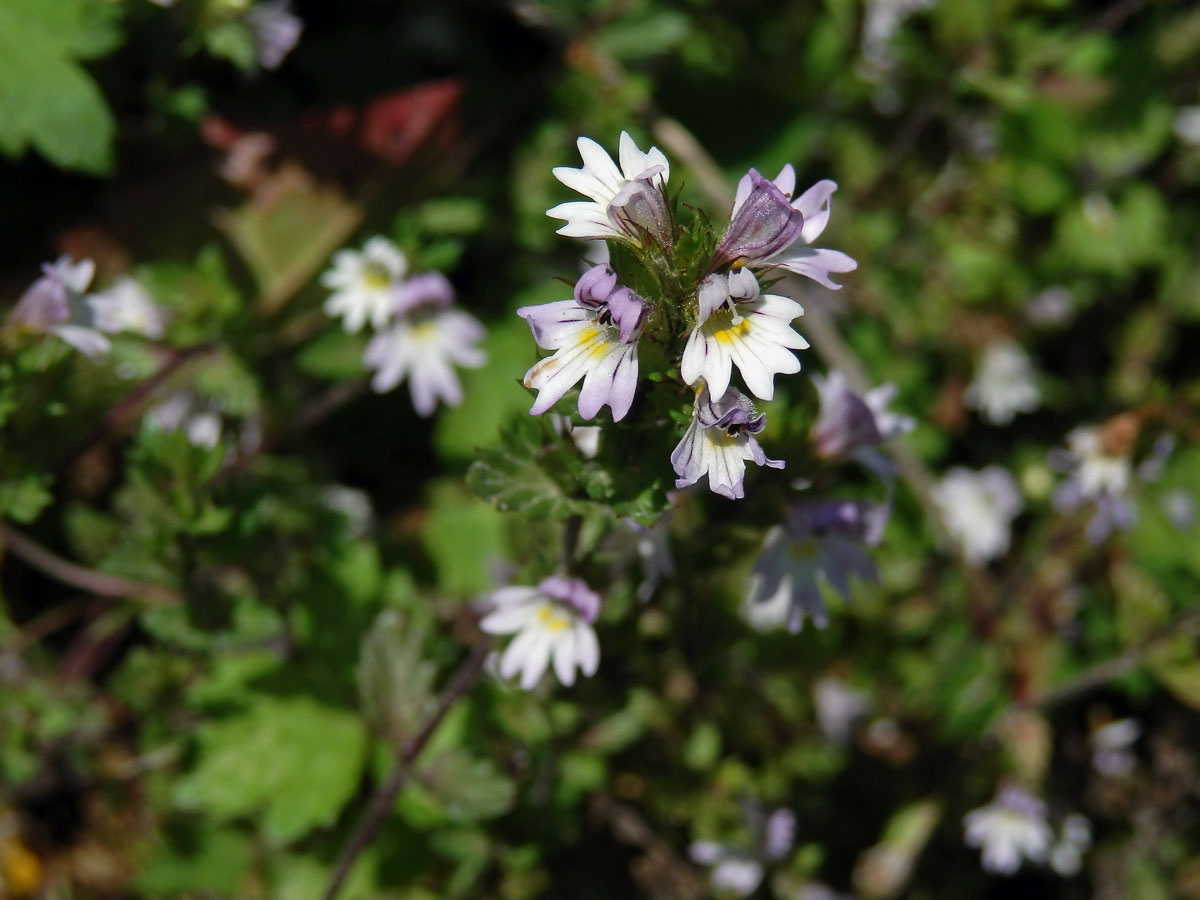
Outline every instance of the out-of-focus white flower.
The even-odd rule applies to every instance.
[[[813,697],[818,724],[826,737],[837,743],[845,743],[850,737],[856,725],[867,713],[870,703],[869,694],[850,687],[844,680],[827,674],[819,679],[813,687]]]
[[[1026,315],[1031,323],[1044,327],[1051,327],[1065,324],[1073,312],[1071,293],[1063,286],[1054,286],[1040,292],[1030,299],[1026,306]]]
[[[886,384],[873,388],[861,396],[851,389],[841,371],[831,370],[826,378],[815,374],[812,379],[818,391],[820,405],[819,414],[810,434],[818,456],[831,459],[853,455],[863,449],[911,431],[915,426],[915,421],[910,417],[890,411],[888,407],[896,394],[896,385]]]
[[[491,634],[516,634],[500,658],[499,675],[507,680],[520,672],[520,686],[527,691],[533,688],[551,663],[558,679],[565,686],[573,685],[576,667],[587,676],[595,675],[599,660],[599,645],[592,625],[599,611],[600,597],[581,580],[562,576],[552,576],[543,580],[538,587],[512,586],[496,590],[488,597],[493,609],[480,622],[480,629]]]
[[[151,339],[162,338],[169,318],[165,311],[155,303],[143,286],[136,279],[123,274],[107,290],[91,295],[91,301],[96,317],[97,326],[101,331],[136,333]]]
[[[1137,757],[1131,749],[1141,735],[1141,726],[1135,719],[1126,718],[1111,722],[1094,730],[1089,737],[1092,750],[1092,763],[1097,772],[1110,777],[1119,777],[1127,775],[1136,767]]]
[[[1099,543],[1114,531],[1130,527],[1136,519],[1136,507],[1130,494],[1133,478],[1132,462],[1128,455],[1111,448],[1100,427],[1082,426],[1067,434],[1067,451],[1051,454],[1051,464],[1070,473],[1054,492],[1054,505],[1061,511],[1072,511],[1092,502],[1095,511],[1087,526],[1086,537],[1093,543]]]
[[[92,357],[107,353],[111,346],[108,338],[104,336],[92,297],[85,294],[95,272],[93,260],[85,259],[77,262],[67,256],[62,256],[52,264],[43,265],[43,275],[23,295],[11,313],[8,322],[10,326],[38,333],[52,333],[88,357]]]
[[[144,421],[148,427],[165,431],[183,431],[189,442],[194,446],[210,449],[216,446],[222,435],[222,420],[216,412],[206,407],[195,394],[187,390],[174,391],[166,400],[154,406],[146,413]]]
[[[1059,875],[1066,878],[1076,876],[1081,870],[1083,856],[1090,847],[1092,842],[1091,822],[1085,817],[1075,812],[1065,817],[1062,824],[1060,836],[1049,852],[1049,866]]]
[[[852,597],[851,576],[867,581],[877,581],[876,569],[867,547],[878,543],[890,514],[890,505],[830,499],[797,501],[791,504],[785,522],[767,531],[762,552],[755,563],[748,589],[744,612],[749,622],[761,631],[781,626],[797,633],[809,617],[819,629],[828,625],[828,615],[822,595],[822,583],[827,584],[848,602]]]
[[[989,422],[1000,425],[1009,424],[1017,413],[1035,411],[1041,403],[1041,394],[1034,369],[1028,354],[1012,340],[1005,339],[991,344],[985,349],[974,377],[965,392],[965,400],[968,406],[979,411]]]
[[[259,63],[265,69],[277,69],[298,43],[304,27],[303,21],[292,13],[290,0],[267,0],[254,6],[245,14],[245,23],[252,35]]]
[[[1194,146],[1200,146],[1200,106],[1186,106],[1178,108],[1174,121],[1174,133],[1181,142]]]
[[[1195,497],[1188,491],[1182,488],[1174,488],[1164,492],[1160,499],[1160,508],[1169,521],[1180,531],[1188,532],[1192,530],[1197,520],[1197,513]]]
[[[374,390],[381,393],[391,390],[407,378],[414,407],[421,416],[431,416],[439,400],[453,407],[462,401],[462,389],[453,365],[476,369],[486,363],[486,353],[476,345],[486,335],[483,326],[469,314],[450,307],[454,296],[453,286],[440,273],[430,272],[417,275],[396,285],[391,297],[398,318],[388,329],[375,335],[367,345],[363,364],[376,371],[371,383]]]
[[[1021,510],[1022,502],[1016,482],[1006,470],[997,466],[991,466],[979,471],[957,468],[951,469],[933,489],[932,497],[941,514],[948,535],[960,548],[970,565],[979,566],[1006,553],[1009,547],[1012,521]]]
[[[746,810],[753,837],[753,846],[748,847],[703,840],[692,843],[688,851],[690,858],[698,864],[711,866],[710,881],[714,890],[718,895],[746,897],[755,891],[763,879],[767,865],[781,860],[790,852],[794,842],[795,816],[789,809],[778,809],[764,818],[762,811],[755,803]]]
[[[375,236],[367,241],[362,251],[343,249],[333,255],[333,267],[322,274],[320,283],[334,292],[323,306],[327,315],[344,317],[345,331],[358,332],[367,321],[377,330],[385,327],[395,312],[395,291],[407,270],[407,260],[401,249],[385,237]]]
[[[982,866],[987,872],[1008,876],[1016,873],[1024,861],[1041,862],[1045,860],[1052,844],[1053,834],[1046,820],[1045,803],[1029,792],[1015,785],[1009,784],[1001,788],[992,802],[968,813],[964,818],[965,841],[968,845],[982,850]]]
[[[910,15],[934,5],[935,0],[867,0],[863,24],[861,47],[864,60],[863,74],[869,81],[882,81],[896,65],[891,42],[898,29]]]

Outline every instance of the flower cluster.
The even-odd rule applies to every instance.
[[[476,344],[484,337],[484,328],[473,316],[452,307],[455,290],[441,273],[429,272],[406,277],[409,264],[401,249],[385,238],[377,235],[366,242],[362,251],[342,250],[334,255],[333,266],[321,276],[321,283],[333,292],[323,307],[328,316],[341,316],[347,332],[359,332],[368,322],[375,333],[365,349],[364,364],[375,373],[371,383],[374,390],[381,393],[392,390],[407,378],[414,407],[421,416],[431,416],[439,401],[452,406],[462,402],[462,389],[453,365],[474,368],[483,365],[487,357]]]
[[[7,324],[9,329],[37,334],[52,334],[88,357],[98,357],[112,349],[108,335],[125,332],[153,339],[161,338],[167,326],[167,316],[138,282],[127,276],[120,277],[105,291],[88,293],[95,273],[95,264],[90,258],[77,261],[63,255],[55,263],[43,265],[43,275],[22,296],[10,315]]]
[[[709,489],[731,499],[744,497],[745,463],[781,468],[784,463],[767,458],[756,438],[767,424],[747,394],[764,401],[773,398],[775,375],[798,373],[801,364],[794,352],[809,345],[790,325],[804,310],[795,300],[763,290],[782,274],[795,273],[837,290],[831,276],[856,269],[855,261],[842,252],[812,246],[828,223],[835,183],[823,180],[793,200],[796,174],[789,164],[771,181],[752,168],[739,182],[726,229],[718,237],[700,214],[689,227],[680,224],[669,189],[670,163],[656,146],[643,152],[626,132],[621,134],[617,162],[592,139],[578,139],[582,168],[554,168],[556,179],[589,199],[556,205],[547,214],[565,221],[558,233],[583,240],[609,242],[611,261],[590,267],[576,282],[572,298],[517,310],[529,323],[538,346],[554,352],[528,369],[523,384],[538,394],[530,413],[546,413],[582,380],[576,403],[581,417],[591,420],[607,405],[615,423],[629,416],[639,395],[639,347],[648,341],[667,358],[657,380],[692,389],[690,420],[671,458],[679,487],[695,484],[707,475]],[[735,368],[748,393],[732,384]]]

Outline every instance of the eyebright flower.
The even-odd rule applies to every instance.
[[[834,291],[842,287],[831,280],[830,274],[850,272],[857,268],[856,261],[843,252],[811,247],[812,242],[824,231],[832,211],[832,195],[838,186],[831,180],[820,181],[795,200],[791,200],[795,189],[795,170],[788,163],[771,183],[753,169],[739,182],[729,228],[714,252],[710,270],[730,263],[758,268],[780,268],[809,278]]]
[[[400,284],[395,292],[396,305],[404,310],[388,330],[375,335],[365,348],[364,363],[368,368],[376,370],[371,383],[374,390],[381,393],[392,390],[407,377],[414,407],[421,416],[431,416],[439,400],[450,406],[458,405],[462,399],[462,389],[453,365],[476,369],[486,363],[486,353],[476,345],[485,335],[485,328],[473,316],[449,306],[453,298],[453,287],[440,273],[425,273]]]
[[[964,818],[965,840],[968,845],[982,849],[982,866],[987,872],[1006,876],[1016,874],[1024,861],[1041,862],[1045,859],[1053,840],[1053,834],[1046,820],[1046,808],[1044,802],[1029,792],[1015,785],[1009,784],[1001,788],[991,803],[970,812]]]
[[[744,498],[744,482],[745,462],[749,460],[760,466],[784,468],[784,461],[768,459],[755,437],[766,426],[765,414],[757,414],[750,400],[735,389],[727,389],[717,401],[712,399],[707,384],[703,384],[695,399],[692,420],[682,439],[671,455],[671,462],[678,477],[675,487],[680,488],[694,484],[707,473],[710,490],[731,499]]]
[[[690,845],[688,852],[694,862],[712,867],[710,878],[714,890],[719,893],[739,897],[747,897],[755,891],[764,877],[766,865],[779,862],[790,852],[794,842],[795,816],[789,809],[777,809],[764,818],[762,810],[755,806],[746,810],[753,836],[753,846],[748,847],[707,840],[697,841]]]
[[[762,552],[754,566],[747,597],[747,616],[759,629],[784,625],[792,632],[800,631],[807,616],[819,629],[828,625],[828,615],[822,595],[821,580],[829,584],[846,602],[851,599],[851,575],[872,582],[877,581],[876,567],[866,548],[878,544],[890,513],[889,506],[861,501],[829,500],[822,501],[802,500],[791,504],[784,524],[768,530]]]
[[[556,351],[553,356],[541,360],[525,373],[524,385],[540,392],[530,412],[535,415],[545,412],[582,378],[584,382],[578,401],[579,414],[586,419],[593,418],[605,404],[610,407],[614,421],[619,421],[628,413],[635,395],[638,374],[637,345],[648,310],[641,299],[627,288],[617,286],[617,276],[609,267],[601,265],[590,269],[576,282],[573,299],[519,308],[517,314],[528,321],[538,346]]]
[[[773,398],[773,375],[797,373],[802,366],[790,349],[807,349],[809,343],[791,328],[791,320],[803,314],[803,308],[795,301],[779,295],[761,294],[757,280],[751,270],[741,269],[727,275],[711,274],[701,283],[698,293],[698,321],[689,338],[682,356],[680,372],[685,382],[692,384],[703,377],[712,395],[719,398],[725,393],[730,381],[732,366],[736,364],[748,388],[758,398],[768,400]]]
[[[146,412],[144,421],[147,428],[165,431],[183,431],[192,446],[208,449],[215,447],[220,440],[223,428],[221,417],[216,411],[208,406],[193,392],[186,390],[178,390]]]
[[[1006,470],[998,466],[991,466],[977,472],[959,467],[951,469],[933,489],[932,496],[951,540],[958,544],[968,563],[978,567],[1006,553],[1009,547],[1012,521],[1021,510],[1022,500],[1016,482]]]
[[[890,412],[887,408],[896,393],[895,385],[887,384],[874,388],[861,396],[850,388],[841,372],[834,370],[826,377],[814,374],[813,381],[818,390],[820,409],[811,436],[818,456],[828,459],[850,457],[861,449],[873,446],[891,438],[911,431],[916,425],[911,417]]]
[[[334,254],[333,267],[321,275],[321,284],[334,292],[322,307],[329,316],[344,316],[344,327],[347,332],[358,332],[367,321],[377,330],[385,327],[395,312],[394,290],[407,271],[407,260],[402,251],[385,237],[376,236],[368,240],[361,252],[345,249]]]
[[[510,678],[520,672],[520,686],[525,690],[533,689],[551,662],[560,682],[566,686],[573,685],[576,667],[586,676],[594,675],[598,667],[599,645],[592,625],[599,611],[600,597],[581,580],[562,576],[552,576],[543,580],[538,587],[513,586],[499,589],[488,597],[494,609],[480,621],[481,630],[493,634],[517,634],[504,652],[499,665],[500,677]]]
[[[673,239],[673,224],[665,188],[669,175],[669,164],[663,153],[655,147],[646,152],[641,152],[629,134],[622,131],[619,144],[620,170],[599,143],[585,137],[577,139],[577,146],[584,164],[583,168],[555,167],[552,174],[564,185],[589,197],[591,201],[576,201],[560,204],[547,211],[547,215],[568,222],[556,232],[567,237],[602,240],[614,238],[642,246],[645,236],[666,247]]]
[[[1092,731],[1089,737],[1092,753],[1092,761],[1094,769],[1103,775],[1111,777],[1122,777],[1131,773],[1137,764],[1137,757],[1132,748],[1142,734],[1142,727],[1136,719],[1126,718],[1110,722]]]
[[[1071,813],[1063,819],[1059,838],[1051,849],[1049,855],[1049,865],[1057,874],[1065,878],[1073,877],[1079,873],[1082,867],[1083,856],[1092,845],[1092,829],[1090,821],[1084,816],[1078,813]]]
[[[292,13],[290,0],[267,0],[254,6],[246,13],[244,21],[252,36],[259,63],[265,69],[277,69],[299,41],[304,25],[303,21]]]
[[[98,315],[92,297],[85,293],[93,278],[95,267],[92,260],[86,259],[76,262],[67,256],[62,256],[55,263],[42,265],[44,275],[28,289],[18,302],[10,316],[9,325],[39,333],[52,333],[85,355],[91,357],[107,353],[111,346],[109,339],[102,334],[104,323]]]
[[[142,285],[132,277],[122,275],[107,290],[91,295],[91,304],[96,316],[97,326],[101,331],[136,333],[151,339],[161,338],[165,331],[168,319],[167,313],[156,304]]]
[[[966,389],[965,400],[968,406],[979,411],[990,423],[1006,426],[1018,413],[1035,411],[1040,404],[1041,395],[1032,363],[1027,353],[1010,338],[990,344],[985,350],[973,379]]]
[[[1130,528],[1137,519],[1137,509],[1132,494],[1135,472],[1130,456],[1136,429],[1130,432],[1127,417],[1118,417],[1104,426],[1085,426],[1077,428],[1067,435],[1067,450],[1051,452],[1050,465],[1069,474],[1054,492],[1053,503],[1059,511],[1070,512],[1088,503],[1094,504],[1094,512],[1087,525],[1086,536],[1092,544],[1100,543],[1113,532]],[[1152,480],[1173,447],[1173,440],[1167,435],[1156,444],[1149,458],[1138,467],[1135,473],[1145,480]]]

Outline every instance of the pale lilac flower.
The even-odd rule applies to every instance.
[[[333,255],[333,268],[323,273],[320,279],[321,284],[334,291],[323,307],[327,315],[344,317],[344,327],[347,332],[358,332],[367,321],[377,330],[385,327],[395,314],[395,291],[407,269],[407,260],[401,249],[385,237],[375,236],[367,241],[362,251],[343,249]]]
[[[363,361],[367,367],[376,370],[371,383],[374,390],[381,393],[391,390],[407,378],[414,407],[421,416],[431,416],[439,400],[449,406],[456,406],[462,401],[462,388],[453,366],[476,368],[486,363],[486,353],[475,345],[485,337],[485,330],[479,321],[465,312],[449,307],[454,293],[448,281],[437,272],[417,276],[398,286],[394,295],[404,310],[390,328],[375,335],[367,345]]]
[[[855,270],[858,262],[841,251],[817,248],[810,246],[824,230],[832,213],[832,195],[838,186],[832,180],[821,180],[793,201],[796,180],[794,168],[788,163],[771,183],[752,169],[739,184],[729,229],[714,253],[710,268],[717,268],[728,262],[736,267],[743,264],[758,269],[783,269],[809,278],[830,289],[841,289],[829,276]]]
[[[765,818],[756,804],[747,806],[747,816],[752,834],[752,846],[735,845],[706,840],[692,842],[688,851],[690,858],[698,864],[711,866],[710,879],[713,888],[718,894],[737,897],[747,897],[757,889],[765,874],[766,866],[780,861],[786,857],[794,845],[795,815],[788,809],[777,809]]]
[[[592,624],[599,613],[600,597],[581,580],[562,576],[552,576],[543,580],[538,587],[510,586],[495,591],[488,598],[493,608],[480,622],[481,630],[491,634],[516,634],[500,658],[499,675],[507,680],[520,672],[520,686],[527,691],[533,688],[551,663],[558,679],[565,686],[573,685],[576,667],[586,676],[595,675],[599,660],[599,646]]]
[[[1093,767],[1101,774],[1111,777],[1123,777],[1133,771],[1137,763],[1137,758],[1132,748],[1141,735],[1143,729],[1136,719],[1124,718],[1109,723],[1094,730],[1089,736],[1089,742],[1091,746]]]
[[[157,339],[163,337],[169,317],[166,312],[154,302],[144,287],[136,279],[123,274],[107,290],[91,295],[91,302],[96,318],[97,326],[101,331],[135,333],[151,339]]]
[[[1066,878],[1076,876],[1081,870],[1083,856],[1091,846],[1092,840],[1091,822],[1081,814],[1073,813],[1066,816],[1062,823],[1060,836],[1049,852],[1049,866],[1059,875]]]
[[[145,426],[153,430],[170,431],[182,431],[191,445],[206,449],[215,448],[221,437],[223,427],[220,415],[191,391],[183,389],[174,392],[167,398],[149,409],[144,418]]]
[[[910,417],[889,411],[887,407],[896,394],[896,387],[892,384],[881,385],[860,396],[850,388],[841,372],[832,369],[827,377],[813,375],[813,381],[818,391],[820,406],[818,417],[812,429],[811,436],[818,456],[828,459],[851,457],[859,451],[910,431],[915,427],[915,421]]]
[[[1197,515],[1196,501],[1192,493],[1182,488],[1174,488],[1164,492],[1159,501],[1159,505],[1161,510],[1171,524],[1180,531],[1188,532],[1192,530],[1196,523]]]
[[[43,265],[43,275],[23,295],[10,315],[9,325],[38,333],[52,333],[87,356],[92,357],[108,352],[111,346],[109,339],[102,334],[104,324],[98,315],[91,296],[85,294],[94,274],[95,267],[92,260],[86,259],[76,262],[67,256],[62,256],[55,263]]]
[[[1175,136],[1185,144],[1200,147],[1200,105],[1180,107],[1176,112],[1173,127]]]
[[[1065,324],[1071,316],[1073,309],[1071,293],[1063,286],[1053,286],[1041,291],[1029,300],[1025,310],[1028,320],[1035,325],[1048,328]]]
[[[245,15],[245,23],[252,35],[259,63],[264,69],[276,69],[299,42],[304,25],[303,21],[292,13],[290,0],[267,0],[253,6]]]
[[[891,44],[894,35],[905,20],[914,13],[932,6],[936,0],[867,0],[863,24],[861,46],[864,62],[862,74],[870,81],[883,81],[889,76],[896,64]]]
[[[607,152],[595,141],[581,136],[576,142],[583,164],[583,168],[555,167],[552,174],[564,185],[591,198],[587,201],[574,201],[560,204],[548,210],[547,215],[567,221],[556,233],[570,237],[601,240],[614,238],[641,246],[646,236],[665,246],[672,241],[673,224],[665,191],[669,175],[669,163],[661,151],[654,147],[645,152],[640,151],[628,133],[622,131],[619,144],[619,169]]]
[[[791,504],[785,523],[768,530],[762,552],[755,563],[748,590],[746,612],[752,623],[760,628],[786,627],[793,632],[800,631],[807,616],[820,629],[828,624],[828,614],[822,596],[821,582],[828,584],[847,602],[852,598],[851,576],[873,583],[878,580],[876,568],[866,548],[878,544],[890,512],[888,505],[860,501],[826,500],[822,501],[802,500]]]
[[[1013,784],[1007,784],[1000,789],[992,802],[968,813],[964,818],[965,841],[968,845],[982,850],[982,865],[985,871],[995,874],[1010,876],[1018,871],[1023,861],[1040,862],[1045,860],[1053,841],[1053,834],[1046,820],[1046,808],[1044,802],[1029,792]]]
[[[698,292],[698,320],[683,351],[680,371],[685,383],[692,384],[703,377],[712,396],[719,398],[726,392],[735,363],[751,393],[767,401],[773,397],[774,374],[790,374],[800,371],[801,365],[791,349],[807,349],[809,343],[791,328],[791,321],[804,313],[797,301],[779,295],[761,294],[757,280],[749,269],[741,269],[728,275],[712,274],[703,281]]]
[[[1091,543],[1100,543],[1115,530],[1125,530],[1135,523],[1137,510],[1131,495],[1133,471],[1129,456],[1107,450],[1100,427],[1084,426],[1075,429],[1067,435],[1067,450],[1051,454],[1051,465],[1070,473],[1055,491],[1053,502],[1058,511],[1072,511],[1090,503],[1094,505],[1094,512],[1086,528],[1086,536]]]
[[[866,715],[870,708],[870,696],[865,692],[852,688],[842,679],[832,675],[824,675],[813,685],[813,699],[818,724],[822,732],[829,740],[842,744],[848,741],[857,725]]]
[[[979,411],[992,424],[1006,425],[1019,413],[1028,413],[1037,409],[1041,401],[1041,393],[1031,359],[1019,345],[1010,338],[990,343],[983,354],[973,379],[967,387],[964,396],[967,406]]]
[[[752,403],[736,389],[727,389],[719,400],[712,400],[707,385],[703,385],[695,400],[692,420],[682,439],[671,455],[671,462],[678,477],[675,487],[680,488],[694,484],[707,473],[710,490],[731,499],[743,498],[745,463],[748,459],[761,467],[784,468],[784,461],[768,459],[755,437],[766,425],[765,415],[756,413]]]
[[[960,549],[967,562],[974,566],[980,566],[1007,553],[1011,537],[1011,524],[1022,508],[1021,494],[1013,477],[1002,467],[990,466],[978,471],[958,467],[952,468],[932,490],[932,498],[940,513],[948,536]]]
[[[761,263],[788,247],[800,237],[804,224],[804,215],[792,206],[790,193],[785,193],[779,186],[763,177],[756,169],[751,168],[739,182],[732,207],[730,224],[715,249],[709,264],[710,271],[732,263],[750,264]]]
[[[523,385],[540,392],[530,412],[535,415],[545,412],[582,378],[584,382],[578,401],[580,415],[586,419],[593,418],[605,404],[610,407],[614,421],[620,421],[628,412],[635,396],[638,370],[637,345],[648,311],[641,299],[627,288],[617,286],[617,276],[609,267],[601,265],[588,270],[575,284],[573,299],[519,308],[517,314],[528,321],[538,346],[556,351],[552,356],[541,360],[526,372]]]

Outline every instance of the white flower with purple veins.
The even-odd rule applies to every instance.
[[[689,338],[682,355],[680,373],[686,383],[693,384],[702,377],[714,397],[722,397],[729,384],[733,365],[737,366],[749,390],[760,399],[772,400],[774,375],[797,373],[802,366],[791,350],[808,348],[808,342],[791,328],[791,321],[804,313],[800,304],[786,297],[760,293],[758,282],[751,270],[741,269],[727,275],[711,274],[701,283],[698,293],[698,321]]]
[[[1101,542],[1115,531],[1129,529],[1137,520],[1137,508],[1131,495],[1135,471],[1129,455],[1113,448],[1121,441],[1106,437],[1104,429],[1092,426],[1078,427],[1067,435],[1067,450],[1051,451],[1050,466],[1070,473],[1056,490],[1053,497],[1055,508],[1062,512],[1071,512],[1089,503],[1094,504],[1094,512],[1086,527],[1086,537],[1093,544]],[[1174,439],[1164,435],[1156,444],[1148,458],[1137,468],[1136,473],[1142,480],[1154,480],[1174,445]]]
[[[932,498],[939,510],[948,535],[959,547],[968,564],[980,566],[1007,553],[1010,543],[1012,522],[1022,508],[1022,500],[1016,482],[1006,470],[998,466],[991,466],[978,471],[957,467],[950,470],[932,490]]]
[[[822,595],[822,582],[827,583],[847,602],[852,598],[851,575],[869,582],[878,581],[876,567],[866,547],[878,544],[890,513],[887,504],[840,500],[810,501],[793,502],[784,524],[768,530],[762,553],[754,565],[747,596],[746,614],[752,624],[761,629],[783,627],[798,633],[807,617],[820,629],[828,625],[828,614]]]
[[[964,818],[965,839],[968,846],[982,849],[982,866],[987,872],[1008,876],[1015,874],[1024,861],[1041,862],[1045,860],[1053,841],[1053,833],[1046,820],[1046,808],[1043,801],[1020,787],[1010,784],[1002,787],[991,803],[968,813]]]
[[[764,819],[761,810],[752,807],[748,812],[754,841],[752,848],[706,840],[697,841],[690,845],[688,852],[694,862],[711,867],[710,880],[714,891],[721,895],[745,897],[753,893],[762,881],[767,866],[785,858],[791,850],[794,842],[795,816],[789,809],[777,809]]]
[[[292,13],[290,0],[268,0],[254,6],[246,13],[245,22],[252,35],[259,63],[264,69],[276,69],[299,42],[304,25],[303,21]]]
[[[716,401],[712,400],[707,384],[702,386],[695,400],[692,420],[682,439],[671,455],[671,462],[678,477],[675,487],[682,488],[696,483],[707,474],[710,490],[731,499],[744,498],[744,475],[746,460],[761,466],[783,469],[784,461],[768,459],[755,437],[766,426],[765,414],[757,414],[750,400],[735,389],[729,389]]]
[[[449,406],[456,406],[462,401],[462,390],[454,365],[475,369],[486,362],[486,353],[475,345],[485,337],[485,328],[472,315],[450,307],[454,289],[441,273],[423,273],[401,283],[391,295],[399,316],[392,326],[374,336],[365,349],[364,364],[376,372],[371,383],[374,390],[381,393],[391,390],[407,378],[414,407],[421,416],[431,416],[439,400]]]
[[[18,302],[8,319],[10,325],[37,333],[52,333],[85,355],[92,357],[108,352],[111,346],[109,340],[101,332],[107,329],[94,303],[94,298],[85,293],[93,278],[95,267],[92,260],[86,259],[76,262],[67,256],[62,256],[55,263],[42,265],[44,275],[28,289]]]
[[[585,676],[595,675],[598,665],[600,648],[592,625],[599,611],[600,597],[581,580],[562,576],[552,576],[543,580],[538,587],[511,586],[499,589],[489,596],[493,608],[480,622],[481,629],[487,633],[517,635],[504,651],[499,664],[499,674],[506,679],[520,673],[520,686],[526,690],[532,689],[551,663],[560,682],[566,686],[573,684],[577,667]]]
[[[857,262],[843,252],[811,247],[812,242],[824,231],[832,212],[832,195],[838,186],[831,180],[820,181],[795,200],[791,200],[795,187],[795,170],[788,163],[772,183],[752,168],[739,182],[728,229],[716,248],[709,267],[716,269],[728,264],[749,266],[755,268],[780,268],[809,278],[830,289],[841,289],[829,276],[856,270]]]
[[[605,404],[610,407],[614,421],[619,421],[628,413],[635,395],[638,374],[637,345],[647,314],[646,306],[639,297],[627,288],[617,286],[617,276],[609,267],[601,265],[590,269],[576,282],[573,299],[519,308],[517,314],[528,321],[538,346],[556,352],[534,365],[525,373],[524,386],[540,392],[530,412],[535,415],[545,412],[582,378],[584,382],[578,401],[580,416],[591,420]]]
[[[362,251],[343,249],[334,254],[333,267],[322,274],[320,283],[334,292],[322,307],[328,316],[344,316],[344,327],[347,332],[358,332],[367,321],[377,330],[386,326],[395,312],[395,290],[407,270],[407,260],[400,248],[383,236],[375,236],[367,241]]]
[[[887,408],[896,393],[896,385],[888,384],[875,387],[862,396],[852,390],[841,372],[834,370],[826,377],[814,374],[813,381],[818,391],[820,407],[811,435],[818,456],[828,459],[844,458],[855,455],[859,451],[908,432],[915,428],[915,421],[910,417],[891,412]]]
[[[101,331],[135,333],[151,339],[157,339],[163,336],[168,320],[168,314],[156,304],[142,285],[132,277],[123,274],[105,291],[92,295],[91,302],[96,316],[97,326]]]
[[[646,152],[641,152],[629,134],[622,131],[619,144],[619,167],[597,142],[585,137],[578,138],[577,146],[584,164],[582,168],[555,167],[552,174],[564,185],[591,198],[587,201],[574,201],[560,204],[547,211],[547,215],[568,222],[556,232],[567,237],[601,240],[614,238],[642,246],[647,238],[664,246],[671,243],[674,229],[666,188],[670,166],[663,153],[655,147]]]
[[[985,349],[974,377],[965,392],[965,401],[969,407],[979,411],[992,424],[1006,425],[1019,413],[1028,413],[1037,409],[1041,401],[1041,393],[1030,357],[1016,342],[1006,339],[991,344]]]

